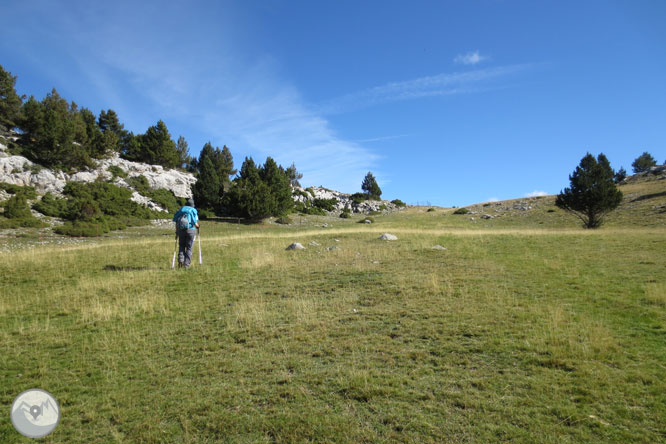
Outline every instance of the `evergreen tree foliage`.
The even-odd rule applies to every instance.
[[[573,173],[569,176],[570,187],[563,190],[557,197],[556,202],[557,206],[574,214],[582,220],[586,228],[595,228],[601,225],[606,214],[619,206],[622,199],[622,194],[617,188],[614,182],[614,173],[605,155],[599,154],[596,160],[591,154],[587,153]]]
[[[198,208],[203,209],[211,210],[218,213],[220,209],[221,189],[219,178],[216,170],[210,157],[204,157],[200,165],[199,173],[197,181],[192,188],[194,201]]]
[[[189,155],[189,147],[187,142],[183,136],[179,136],[179,137],[176,143],[176,149],[178,153],[179,158],[178,163],[179,161],[178,168],[186,167],[192,163],[193,158]]]
[[[33,217],[29,207],[27,203],[27,199],[24,193],[19,192],[15,194],[5,203],[3,216],[9,219],[20,219],[31,218]]]
[[[633,172],[636,173],[640,173],[648,171],[651,167],[656,166],[656,160],[647,152],[645,152],[636,158],[632,164]]]
[[[298,172],[294,163],[292,163],[292,165],[286,169],[286,173],[288,178],[290,182],[293,187],[299,187],[301,186],[299,180],[303,178],[303,174]]]
[[[16,92],[15,87],[17,76],[13,76],[0,65],[0,127],[4,127],[6,129],[10,129],[19,126],[20,115],[20,111],[23,100]]]
[[[79,141],[86,137],[85,124],[79,113],[75,104],[70,105],[54,89],[40,103],[32,97],[25,103],[22,110],[24,117],[22,128],[24,130],[23,139],[26,148],[25,153],[31,159],[47,167],[70,169],[93,165],[86,147]]]
[[[621,182],[626,178],[627,174],[626,170],[622,167],[615,173],[614,178],[614,182],[617,184]]]
[[[277,165],[271,157],[267,158],[265,165],[261,167],[257,167],[253,159],[246,157],[241,167],[239,175],[235,178],[229,191],[225,196],[225,205],[230,214],[238,217],[242,217],[251,220],[259,220],[272,216],[284,216],[293,206],[293,202],[288,178],[283,168]]]
[[[363,181],[361,188],[367,195],[369,200],[380,200],[382,192],[380,188],[377,183],[375,178],[371,172],[368,172]]]
[[[160,119],[156,125],[149,127],[145,133],[136,137],[128,137],[127,146],[124,150],[124,157],[130,160],[163,166],[167,168],[174,168],[179,166],[180,156],[175,144],[173,141],[165,123]]]

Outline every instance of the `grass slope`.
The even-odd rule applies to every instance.
[[[550,198],[536,199],[531,210],[510,211],[490,221],[451,214],[453,210],[414,208],[392,215],[375,217],[376,224],[364,225],[356,221],[308,216],[293,226],[204,223],[202,242],[204,265],[187,270],[169,270],[174,244],[168,228],[132,228],[120,238],[109,237],[79,244],[43,245],[0,255],[0,344],[0,396],[6,412],[17,393],[29,388],[40,387],[56,395],[63,413],[59,426],[43,442],[59,443],[158,442],[194,443],[329,442],[341,443],[398,442],[652,443],[666,441],[666,383],[663,376],[666,365],[666,233],[663,222],[663,181],[639,185],[602,230],[581,230],[576,219],[558,211],[548,213]],[[30,442],[14,431],[8,417],[0,421],[0,442]],[[387,231],[398,235],[398,241],[380,242],[377,235]],[[302,251],[284,251],[295,240],[308,247]],[[648,217],[637,211],[636,204],[652,212]],[[442,252],[430,249],[436,243],[448,248]]]

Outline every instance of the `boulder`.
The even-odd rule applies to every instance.
[[[448,249],[440,245],[435,245],[431,248],[434,250],[446,250]]]
[[[377,239],[384,240],[395,240],[399,239],[395,235],[388,233],[384,233]]]
[[[287,247],[286,250],[302,250],[306,248],[302,245],[303,244],[298,243],[293,243]]]

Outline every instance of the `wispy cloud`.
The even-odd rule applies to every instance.
[[[410,100],[428,97],[470,93],[481,91],[492,87],[491,82],[523,71],[533,66],[528,64],[517,64],[485,69],[481,69],[463,72],[445,73],[403,81],[389,83],[338,97],[320,105],[317,110],[323,114],[338,114],[387,103]]]
[[[526,194],[525,197],[537,197],[550,195],[547,192],[543,191],[536,190],[532,192]]]
[[[488,198],[486,202],[492,203],[495,202],[499,202],[500,199],[496,197],[492,197]]]
[[[489,57],[481,55],[478,50],[470,53],[458,55],[454,58],[454,62],[457,64],[471,65],[475,65],[483,61],[488,59]]]
[[[57,47],[74,61],[76,71],[104,101],[104,107],[114,108],[128,127],[142,131],[159,119],[164,119],[175,138],[182,131],[195,154],[203,144],[193,144],[187,130],[203,135],[215,145],[229,145],[238,167],[246,154],[261,163],[269,155],[285,166],[294,163],[304,175],[302,183],[333,187],[342,191],[356,192],[368,170],[379,174],[378,164],[379,156],[358,141],[346,140],[335,132],[321,113],[308,106],[294,86],[280,78],[275,61],[268,56],[251,56],[233,29],[240,28],[232,12],[225,6],[224,14],[209,18],[178,4],[156,8],[152,5],[137,4],[129,17],[121,12],[126,8],[91,5],[84,13],[73,15],[69,9],[53,7],[43,12],[35,10],[37,27],[46,26],[45,32],[61,39]],[[229,23],[209,23],[224,16]],[[188,31],[172,33],[174,28]],[[143,22],[148,15],[152,21]]]

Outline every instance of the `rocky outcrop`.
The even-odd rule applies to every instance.
[[[393,212],[399,209],[397,206],[389,201],[381,200],[376,200],[364,201],[357,203],[353,201],[350,194],[340,192],[321,187],[308,187],[310,188],[295,187],[293,197],[294,201],[312,205],[315,199],[336,199],[337,203],[334,206],[334,213],[340,213],[347,210],[353,213],[358,213],[367,214],[371,212]]]
[[[49,192],[57,195],[61,194],[67,182],[71,181],[84,183],[93,182],[99,179],[111,181],[115,184],[127,188],[132,188],[124,178],[116,177],[108,170],[114,166],[125,174],[129,178],[143,175],[146,178],[150,187],[156,189],[167,189],[171,191],[178,197],[188,198],[192,196],[190,186],[196,182],[196,178],[192,174],[176,170],[125,160],[116,155],[110,158],[97,161],[97,168],[85,171],[81,171],[70,175],[65,173],[44,168],[21,156],[11,155],[6,152],[5,144],[0,144],[0,181],[21,186],[33,186],[38,192],[43,194]],[[151,203],[143,203],[152,208]]]

